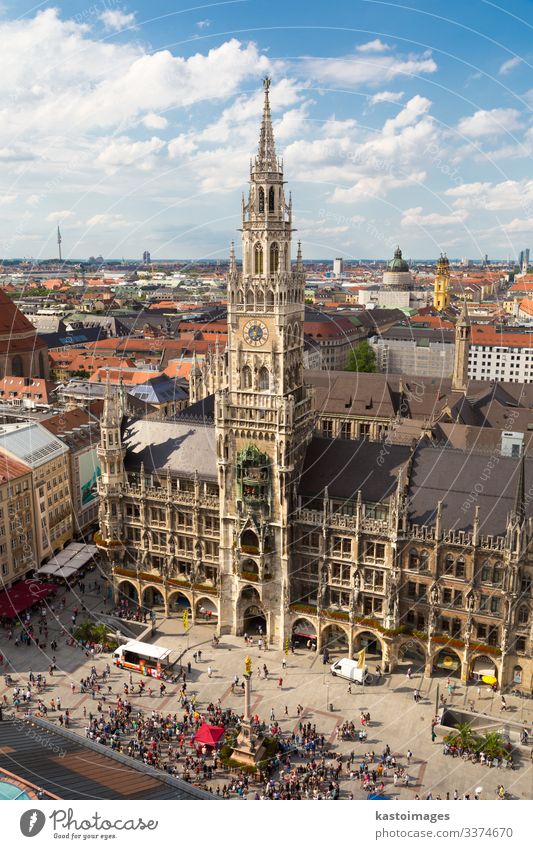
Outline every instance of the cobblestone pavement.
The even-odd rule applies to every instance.
[[[390,776],[386,782],[386,792],[395,798],[405,799],[432,794],[443,798],[457,790],[460,796],[481,787],[480,798],[494,798],[497,785],[502,783],[514,798],[533,798],[533,768],[529,748],[520,747],[516,771],[491,769],[443,756],[441,741],[431,742],[431,725],[439,692],[445,692],[446,679],[430,679],[415,675],[409,680],[403,672],[385,676],[380,682],[363,688],[352,686],[353,694],[348,694],[348,682],[331,676],[321,657],[304,647],[287,656],[287,669],[281,668],[284,654],[277,650],[259,651],[257,646],[245,647],[242,637],[223,636],[217,649],[211,647],[212,625],[194,625],[185,636],[181,619],[177,617],[160,622],[154,641],[184,655],[183,662],[192,661],[192,671],[188,679],[188,696],[195,692],[200,712],[209,702],[221,699],[221,705],[242,713],[244,696],[231,693],[234,675],[243,676],[245,656],[253,658],[252,710],[264,720],[268,720],[272,709],[284,732],[298,729],[297,705],[304,706],[304,721],[314,723],[342,755],[354,751],[357,758],[372,750],[379,756],[387,743],[400,764],[405,765],[407,751],[414,753],[408,769],[410,787],[394,787]],[[110,660],[109,654],[88,658],[80,648],[68,646],[61,625],[69,628],[73,607],[80,607],[80,598],[68,592],[64,612],[60,615],[49,613],[49,641],[55,638],[59,646],[55,653],[58,670],[52,677],[48,674],[51,652],[8,642],[5,632],[0,637],[0,651],[5,658],[2,670],[10,670],[17,685],[27,684],[29,670],[47,676],[46,703],[60,695],[62,710],[69,708],[72,719],[71,729],[83,734],[86,726],[82,710],[95,711],[96,703],[89,694],[80,693],[79,680],[87,676],[93,662],[100,672]],[[484,687],[478,699],[475,687],[466,687],[457,680],[457,689],[449,703],[464,708],[474,699],[476,711],[499,717],[503,726],[507,718],[533,725],[533,702],[507,696],[508,712],[500,715],[500,699]],[[160,698],[158,682],[153,681],[154,695],[129,698],[135,708],[181,714],[175,686],[168,686],[165,694]],[[361,710],[370,712],[371,721],[366,742],[336,741],[336,728],[345,721],[353,721],[358,728]],[[113,668],[110,682],[115,696],[122,693],[130,674]],[[347,778],[342,783],[343,795],[352,791],[356,799],[365,797],[358,781]],[[83,600],[88,609],[100,613],[104,606],[101,598],[92,593],[85,593]],[[12,705],[12,686],[5,687],[3,677],[0,681],[0,697]],[[258,670],[265,663],[269,669],[268,680],[258,679]],[[201,663],[194,663],[192,655],[199,648],[202,652]],[[420,689],[422,699],[418,704],[413,701],[414,688]],[[54,721],[60,712],[50,710],[47,717]],[[212,668],[212,678],[207,675],[208,667]]]

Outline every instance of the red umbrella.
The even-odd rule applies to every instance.
[[[225,732],[225,728],[220,726],[216,726],[203,723],[202,725],[196,733],[194,738],[195,742],[204,744],[211,747],[215,747],[224,734]]]

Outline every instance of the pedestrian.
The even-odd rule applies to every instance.
[[[351,683],[349,683],[347,691],[347,692],[350,696],[352,693]]]
[[[201,659],[202,653],[200,649],[198,652],[198,662],[201,662]]]
[[[410,666],[407,671],[406,675],[408,679],[411,679],[412,675],[412,669]]]
[[[287,660],[285,656],[282,661],[282,669],[286,669],[287,667]]]
[[[501,699],[501,711],[505,711],[507,710],[507,706],[506,701],[504,696],[502,694]]]
[[[437,736],[433,726],[431,732],[431,739],[433,743],[434,743],[437,737]]]
[[[212,670],[211,666],[208,666],[208,677],[211,678],[212,676]]]
[[[192,666],[190,661],[188,661],[187,666],[187,670],[190,675],[192,667]]]
[[[288,716],[288,707],[289,706],[285,705],[285,709],[284,710],[285,716]]]
[[[270,720],[273,722],[275,719],[275,715],[274,708],[271,708],[270,716]]]
[[[407,763],[410,764],[411,760],[413,755],[411,750],[409,749],[407,752]]]
[[[283,678],[280,676],[278,680],[278,686],[281,690],[282,689],[283,683]]]

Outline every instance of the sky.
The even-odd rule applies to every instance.
[[[231,0],[215,3],[175,0],[71,0],[62,4],[5,2],[0,3],[0,258],[57,256],[56,231],[61,226],[63,258],[140,258],[145,249],[155,258],[226,259],[232,238],[238,250],[242,192],[246,190],[250,158],[256,152],[262,105],[262,77],[272,77],[271,98],[276,142],[293,200],[294,222],[305,258],[389,258],[399,243],[406,258],[467,257],[513,258],[533,243],[533,73],[533,3],[528,0],[408,0],[404,3],[379,0]]]

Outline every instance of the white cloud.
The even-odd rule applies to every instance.
[[[403,91],[398,92],[386,91],[381,91],[370,97],[368,102],[372,105],[383,102],[388,102],[393,103],[401,101],[404,95]]]
[[[132,224],[125,219],[121,214],[100,213],[93,216],[86,221],[87,227],[92,228],[96,227],[100,229],[120,229],[132,226]]]
[[[161,150],[165,144],[162,140],[154,136],[149,141],[134,141],[126,137],[113,138],[97,157],[97,164],[101,165],[108,171],[112,171],[119,167],[136,165],[142,170],[149,170],[155,165],[155,159],[153,155]]]
[[[373,176],[362,177],[352,186],[347,188],[337,187],[334,191],[331,198],[331,202],[350,203],[360,200],[383,197],[391,191],[399,188],[403,188],[423,183],[426,177],[426,173],[422,170],[417,172],[412,172],[402,177],[396,177],[391,174],[380,174]]]
[[[62,210],[60,211],[52,212],[47,215],[46,220],[52,222],[60,222],[67,219],[74,217],[74,212],[71,210]]]
[[[533,206],[533,179],[508,180],[497,183],[481,182],[466,183],[447,190],[445,194],[449,197],[454,198],[454,206],[462,208],[482,209],[490,211],[509,210],[514,210]]]
[[[197,28],[202,29],[210,28],[212,21],[208,19],[203,19],[205,20],[201,20],[196,23]]]
[[[304,73],[308,74],[320,84],[348,86],[378,85],[389,82],[400,76],[416,76],[428,73],[434,73],[438,68],[429,51],[418,55],[351,55],[335,58],[304,57],[301,61],[301,66]]]
[[[113,10],[109,9],[101,13],[98,17],[108,31],[119,31],[124,29],[133,27],[135,24],[135,13],[127,13],[121,10]]]
[[[168,154],[170,159],[182,158],[191,154],[197,149],[197,146],[193,139],[184,134],[180,134],[180,135],[171,140],[168,144]]]
[[[389,51],[391,49],[390,45],[383,42],[378,38],[360,45],[356,48],[357,52],[364,53],[380,53]]]
[[[166,128],[168,124],[168,120],[164,117],[155,113],[148,113],[142,120],[142,124],[149,129],[162,129]]]
[[[399,128],[407,127],[416,123],[417,119],[428,112],[431,106],[431,101],[428,99],[419,95],[417,95],[410,99],[400,112],[393,118],[386,121],[383,128],[383,134],[389,135],[395,132]]]
[[[522,63],[522,59],[519,57],[514,57],[502,63],[498,71],[498,75],[505,75],[507,74],[516,67]]]
[[[8,205],[14,202],[18,199],[18,195],[14,194],[9,195],[5,194],[0,194],[0,204],[3,205]]]
[[[495,108],[490,110],[478,110],[473,115],[465,117],[459,121],[458,130],[461,134],[474,138],[480,138],[486,136],[493,136],[513,131],[520,128],[520,112],[512,108]]]
[[[414,227],[434,228],[438,227],[454,225],[464,223],[468,217],[468,212],[465,210],[458,210],[443,214],[442,213],[428,212],[424,213],[422,207],[414,207],[405,210],[402,216],[401,226],[405,228]]]

